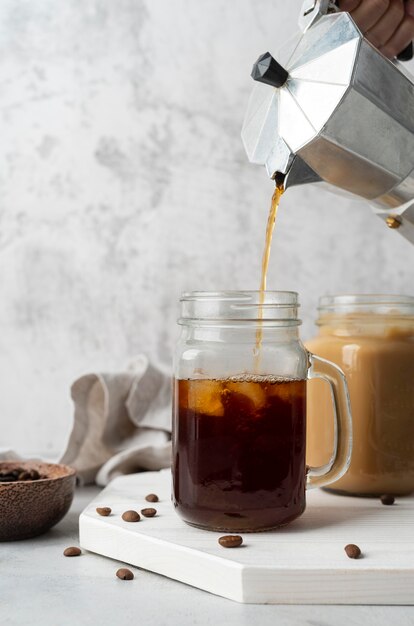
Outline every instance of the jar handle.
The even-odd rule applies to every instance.
[[[349,393],[345,375],[339,367],[327,360],[308,353],[309,362],[308,379],[320,378],[329,383],[334,410],[334,449],[330,460],[327,464],[317,467],[309,467],[307,475],[307,488],[321,487],[336,481],[345,474],[350,464],[352,449],[352,420]]]

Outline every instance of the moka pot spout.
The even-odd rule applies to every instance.
[[[278,186],[283,186],[285,190],[291,187],[311,183],[322,182],[322,178],[298,156],[293,155],[290,166],[285,173],[278,171],[274,174],[274,180]]]

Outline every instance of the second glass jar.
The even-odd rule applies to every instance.
[[[353,450],[349,472],[339,480],[329,485],[330,489],[349,495],[378,496],[384,494],[405,495],[414,491],[414,298],[408,296],[386,295],[339,295],[322,297],[319,304],[318,335],[306,343],[307,348],[319,356],[330,360],[342,368],[347,378],[351,401],[354,437]],[[312,381],[308,390],[308,462],[318,464],[326,462],[329,457],[334,436],[329,391],[318,381]]]

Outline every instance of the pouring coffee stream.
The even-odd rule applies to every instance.
[[[337,12],[333,3],[326,0],[304,0],[298,24],[304,32],[282,50],[277,62],[269,52],[260,56],[253,68],[252,75],[257,84],[251,96],[242,132],[243,141],[250,161],[265,165],[268,175],[285,188],[308,183],[317,183],[341,194],[352,194],[366,200],[390,228],[396,229],[414,244],[414,80],[395,63],[388,60],[366,40],[348,13]]]
[[[260,323],[256,333],[256,350],[255,371],[258,372],[260,365],[260,352],[262,340],[262,334],[263,308],[265,300],[267,281],[267,275],[269,264],[272,240],[279,206],[281,198],[284,192],[283,182],[280,182],[276,187],[273,194],[266,229],[265,245],[262,259],[261,274],[259,297],[258,318]]]

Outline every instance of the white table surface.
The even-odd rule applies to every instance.
[[[120,565],[116,562],[87,552],[78,558],[66,558],[61,554],[66,546],[78,544],[78,517],[81,511],[98,492],[98,488],[78,489],[72,508],[65,519],[47,534],[36,539],[19,542],[0,544],[0,624],[6,626],[22,625],[63,626],[115,626],[131,620],[140,625],[151,626],[176,625],[183,626],[189,625],[262,626],[332,626],[385,626],[393,623],[399,626],[414,626],[414,607],[362,606],[288,606],[244,605],[212,595],[158,575],[134,568],[135,577],[134,581],[120,581],[114,575]]]

